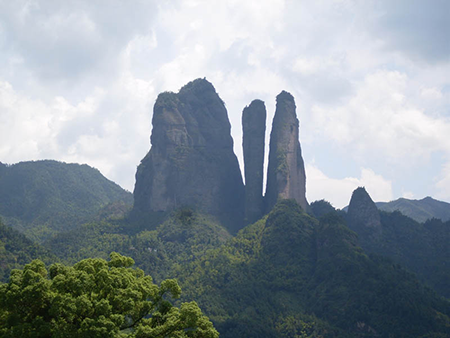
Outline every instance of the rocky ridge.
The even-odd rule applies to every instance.
[[[159,95],[155,103],[152,123],[151,148],[138,167],[134,195],[134,211],[143,212],[168,211],[184,207],[189,207],[214,216],[233,234],[246,224],[255,222],[271,209],[279,199],[295,199],[304,211],[309,209],[305,194],[306,177],[299,140],[299,124],[296,114],[296,108],[293,96],[283,90],[277,97],[277,104],[270,141],[268,175],[266,193],[263,198],[263,182],[266,112],[264,102],[256,99],[244,109],[242,118],[243,130],[243,140],[246,186],[244,187],[238,162],[233,150],[233,142],[230,132],[231,127],[224,103],[217,94],[212,84],[205,79],[197,79],[187,84],[177,93],[166,92]]]

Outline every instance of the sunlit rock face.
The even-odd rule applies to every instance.
[[[216,216],[231,232],[235,232],[241,228],[244,215],[244,187],[238,162],[233,150],[233,142],[230,132],[231,127],[225,106],[212,85],[206,79],[197,79],[187,84],[177,93],[160,93],[155,104],[152,123],[153,127],[151,138],[152,147],[139,166],[136,175],[136,181],[134,193],[134,209],[140,211],[167,211],[182,207],[189,207]]]
[[[261,218],[264,212],[263,193],[263,174],[265,142],[266,118],[266,109],[263,101],[259,100],[253,100],[250,105],[243,110],[242,120],[243,134],[243,150],[245,170],[245,217],[246,223],[252,223]]]
[[[306,197],[306,177],[299,139],[299,122],[297,118],[295,101],[292,95],[288,92],[282,91],[277,97],[276,110],[273,121],[270,138],[269,161],[268,168],[267,185],[265,199],[266,212],[270,211],[279,198],[286,199],[295,199],[305,212],[309,207]]]

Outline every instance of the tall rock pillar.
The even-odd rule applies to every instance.
[[[276,110],[273,122],[270,138],[269,161],[268,167],[267,186],[265,198],[266,212],[269,212],[276,203],[278,198],[287,199],[295,199],[304,210],[308,210],[309,206],[306,197],[306,177],[299,139],[299,122],[297,118],[295,102],[293,96],[287,92],[283,91],[277,96]]]
[[[182,207],[190,207],[215,216],[233,233],[241,229],[244,216],[244,187],[238,162],[233,150],[233,142],[230,132],[231,127],[225,106],[212,85],[206,79],[198,79],[187,84],[177,93],[161,93],[156,100],[152,122],[153,128],[151,139],[152,147],[137,169],[134,196],[134,209],[141,212],[168,211]]]
[[[259,100],[253,100],[249,106],[244,108],[242,117],[243,137],[243,147],[245,179],[245,217],[246,223],[252,223],[261,218],[264,212],[263,193],[263,172],[264,158],[265,140],[266,118],[266,109],[263,101]]]

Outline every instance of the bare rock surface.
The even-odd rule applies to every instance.
[[[259,100],[253,100],[249,106],[244,108],[242,117],[243,137],[243,151],[245,171],[245,219],[247,223],[252,223],[261,218],[264,212],[263,191],[263,174],[265,142],[266,118],[266,109],[263,101]]]
[[[266,212],[269,212],[276,203],[279,198],[284,199],[295,199],[305,212],[309,207],[306,197],[306,177],[299,139],[299,122],[297,118],[295,101],[292,95],[286,91],[282,91],[277,97],[276,110],[273,121],[270,138],[269,161],[268,167],[267,186],[265,198]]]
[[[375,230],[381,228],[381,223],[379,210],[367,192],[364,187],[359,187],[353,191],[352,195],[348,209],[348,215],[349,225],[353,228],[371,228]]]
[[[159,95],[155,103],[152,123],[153,127],[151,138],[152,147],[139,166],[136,175],[136,181],[134,193],[134,209],[145,212],[158,211],[168,211],[183,207],[190,207],[217,217],[231,232],[235,232],[241,228],[244,215],[244,187],[238,162],[233,150],[233,142],[230,132],[231,127],[225,106],[211,83],[204,79],[197,79],[187,84],[177,93],[164,92]]]

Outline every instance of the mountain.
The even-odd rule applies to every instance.
[[[374,255],[367,256],[357,243],[357,235],[347,228],[343,219],[336,213],[328,213],[318,220],[309,216],[292,200],[281,200],[267,217],[241,230],[235,238],[219,248],[210,251],[190,264],[182,267],[177,277],[182,286],[187,299],[196,299],[201,307],[213,321],[223,337],[419,337],[435,333],[436,337],[450,335],[450,302],[436,295],[434,291],[422,285],[415,276],[393,262]]]
[[[358,242],[366,252],[379,254],[389,258],[416,273],[420,279],[445,297],[450,298],[450,242],[450,221],[444,222],[438,219],[429,220],[424,223],[420,223],[404,215],[398,211],[391,212],[379,211],[367,192],[364,188],[358,188],[353,192],[346,217],[349,228],[358,233]]]
[[[420,337],[430,333],[450,334],[450,303],[425,286],[413,275],[394,262],[375,255],[368,255],[359,247],[357,235],[349,229],[338,213],[330,210],[319,219],[308,216],[294,200],[281,200],[266,217],[242,229],[234,238],[212,218],[189,209],[180,209],[167,214],[154,214],[152,219],[138,224],[127,218],[88,223],[75,230],[55,236],[45,245],[66,262],[73,262],[86,257],[106,257],[112,250],[131,256],[138,266],[157,281],[176,276],[182,287],[185,301],[196,300],[202,309],[214,322],[222,337],[292,337],[298,336],[327,337]]]
[[[422,223],[430,219],[435,218],[440,219],[444,222],[450,220],[450,203],[436,200],[430,197],[426,197],[420,200],[413,200],[402,198],[388,202],[378,202],[374,204],[381,210],[391,212],[398,210],[403,214],[417,221]]]
[[[276,109],[272,125],[272,129],[270,137],[269,161],[268,166],[266,196],[265,194],[266,213],[269,212],[279,199],[295,199],[304,210],[308,210],[309,207],[306,198],[306,176],[299,138],[299,121],[297,117],[294,97],[286,91],[282,91],[276,98]]]
[[[235,232],[242,227],[244,216],[244,187],[238,161],[233,149],[233,140],[230,133],[231,126],[224,103],[218,95],[211,83],[204,79],[197,79],[187,84],[177,93],[161,93],[155,102],[152,124],[151,149],[141,162],[137,170],[134,194],[134,211],[142,213],[174,210],[178,208],[189,207],[217,217],[231,232]]]
[[[48,160],[31,162],[23,162],[12,165],[0,164],[0,213],[5,223],[22,232],[30,238],[41,242],[59,232],[69,230],[87,221],[109,203],[117,202],[132,205],[132,195],[113,182],[105,178],[98,170],[86,165],[70,164]]]
[[[150,150],[137,169],[133,208],[131,212],[130,195],[87,166],[61,164],[53,161],[29,162],[12,166],[0,165],[0,214],[5,213],[7,222],[45,242],[45,249],[8,227],[0,227],[0,272],[23,264],[22,256],[28,260],[41,255],[53,260],[49,250],[63,262],[71,264],[84,258],[97,257],[107,258],[111,251],[132,257],[139,268],[159,282],[168,278],[177,278],[183,289],[183,301],[196,300],[224,337],[446,337],[450,335],[450,300],[443,298],[450,296],[450,222],[433,219],[422,224],[398,212],[379,211],[366,190],[360,187],[353,193],[347,213],[336,210],[324,200],[309,205],[305,197],[305,177],[294,98],[284,90],[278,95],[270,142],[266,195],[262,196],[264,159],[263,155],[266,113],[263,101],[255,100],[243,111],[244,152],[246,186],[244,186],[235,154],[225,106],[212,85],[203,78],[187,83],[178,93],[161,93],[155,102]]]
[[[155,212],[169,212],[185,206],[216,217],[231,233],[235,233],[246,224],[256,221],[271,209],[279,199],[294,198],[306,211],[309,207],[306,197],[306,177],[299,139],[299,124],[294,97],[290,93],[283,91],[276,97],[276,107],[270,139],[266,194],[262,196],[263,180],[266,109],[262,100],[255,100],[243,110],[243,145],[246,185],[244,186],[238,161],[233,149],[233,140],[230,133],[230,125],[225,105],[210,82],[205,79],[197,79],[182,87],[178,93],[166,92],[159,94],[154,106],[151,141],[151,148],[138,167],[134,192],[134,206],[133,213],[142,215]]]

